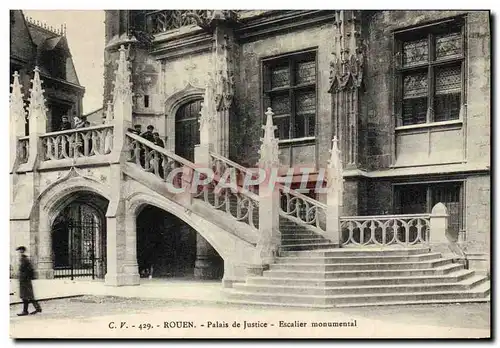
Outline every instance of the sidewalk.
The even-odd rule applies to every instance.
[[[136,286],[124,286],[118,287],[106,286],[102,280],[80,280],[58,279],[41,279],[32,281],[36,298],[41,301],[60,298],[73,297],[87,295],[128,297],[131,298],[136,297],[152,299],[161,299],[198,301],[214,303],[223,301],[222,289],[222,285],[220,281],[202,281],[179,279],[160,278],[158,279],[141,279],[140,285]],[[10,292],[15,294],[10,296],[10,304],[17,304],[21,303],[19,296],[18,284],[16,279],[10,279]]]

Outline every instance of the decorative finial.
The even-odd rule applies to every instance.
[[[26,112],[23,99],[22,87],[19,81],[19,75],[16,70],[13,75],[14,79],[11,85],[12,89],[10,96],[10,113],[11,121],[15,122],[16,121],[22,121],[23,124],[26,123]]]
[[[34,77],[31,81],[32,83],[32,87],[30,90],[30,98],[28,114],[28,118],[30,119],[34,117],[37,118],[42,117],[46,119],[46,114],[45,99],[43,95],[44,91],[42,88],[42,82],[39,75],[40,71],[37,65],[34,70]]]
[[[259,152],[260,156],[259,165],[265,168],[275,167],[279,165],[279,156],[280,152],[278,146],[278,141],[280,140],[275,137],[275,131],[277,127],[273,125],[273,113],[271,108],[269,107],[266,112],[266,124],[261,127],[264,131],[264,137],[260,139],[262,143]]]
[[[336,189],[341,195],[343,188],[343,169],[341,157],[341,152],[338,146],[338,140],[336,136],[332,140],[332,149],[329,151],[331,155],[327,165],[328,173],[328,180],[329,184],[328,185],[331,190]]]

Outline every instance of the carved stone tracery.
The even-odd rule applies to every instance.
[[[343,160],[347,168],[355,168],[359,165],[358,150],[358,128],[360,109],[359,102],[360,92],[363,87],[363,75],[365,50],[361,34],[361,10],[342,10],[336,11],[334,24],[335,32],[330,74],[330,87],[329,91],[332,95],[334,107],[332,111],[333,117],[333,133],[339,139]]]

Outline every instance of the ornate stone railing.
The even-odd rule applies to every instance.
[[[19,137],[19,145],[18,152],[19,164],[27,163],[28,162],[29,154],[29,136]]]
[[[216,175],[221,176],[228,170],[233,170],[239,187],[243,188],[253,193],[258,194],[258,184],[251,183],[258,177],[258,172],[244,167],[237,163],[232,161],[225,157],[215,153],[211,152],[210,154],[212,166],[212,169]]]
[[[113,126],[107,125],[98,126],[47,133],[40,136],[43,150],[41,160],[44,161],[79,158],[80,157],[87,157],[101,155],[105,155],[110,154],[113,146]]]
[[[412,214],[408,215],[391,215],[369,216],[349,216],[340,218],[341,238],[341,245],[356,245],[360,246],[373,245],[378,245],[382,246],[389,245],[398,245],[409,246],[423,243],[425,244],[429,243],[430,220],[431,214]]]
[[[219,185],[220,176],[216,173],[212,179],[207,181],[207,168],[198,167],[193,163],[132,133],[127,133],[128,162],[133,162],[145,171],[153,174],[162,180],[177,188],[187,184],[186,189],[191,190],[194,198],[202,200],[212,206],[216,209],[229,214],[238,221],[245,223],[254,228],[258,229],[258,207],[259,197],[241,186],[236,189]],[[172,176],[172,171],[177,168],[183,168],[186,170],[177,170]],[[200,181],[195,182],[193,178],[197,178]],[[189,174],[187,177],[183,176]]]
[[[278,189],[280,193],[280,215],[300,225],[313,230],[321,235],[325,235],[326,229],[326,219],[327,205],[324,204],[316,200],[306,196],[294,190],[279,184]]]
[[[185,26],[196,24],[195,18],[188,16],[191,14],[197,15],[201,18],[206,18],[207,14],[207,10],[159,10],[148,12],[146,15],[147,31],[152,34],[156,34],[179,28]]]

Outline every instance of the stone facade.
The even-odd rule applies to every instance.
[[[428,214],[441,201],[449,208],[439,207],[441,222],[449,209],[453,242],[465,243],[465,250],[483,260],[489,255],[490,215],[490,28],[488,12],[435,11],[209,11],[205,14],[176,11],[149,14],[144,10],[106,10],[106,30],[104,111],[113,100],[113,117],[105,120],[114,130],[113,150],[103,157],[60,160],[60,165],[40,164],[45,171],[21,170],[12,176],[12,183],[23,198],[13,202],[18,209],[11,219],[11,227],[19,231],[13,239],[36,248],[46,236],[36,232],[39,225],[46,234],[50,219],[38,205],[51,190],[62,191],[55,196],[80,188],[101,195],[110,202],[106,213],[108,262],[106,282],[112,285],[138,284],[135,219],[142,206],[150,204],[174,215],[199,233],[197,255],[198,275],[208,268],[205,261],[216,252],[224,261],[224,283],[229,285],[244,278],[247,271],[259,273],[275,252],[279,232],[276,228],[278,199],[272,195],[262,198],[260,212],[266,223],[257,229],[239,222],[236,226],[227,217],[188,196],[174,198],[148,173],[144,173],[128,163],[126,145],[131,137],[123,131],[134,124],[153,125],[165,142],[167,151],[176,152],[176,141],[186,136],[176,123],[177,113],[183,105],[210,97],[213,103],[204,102],[203,122],[211,122],[212,134],[202,134],[200,143],[192,143],[196,165],[210,162],[212,151],[245,167],[256,167],[263,155],[259,150],[270,134],[263,138],[262,125],[267,122],[264,86],[268,74],[264,64],[280,64],[279,57],[295,57],[300,53],[314,57],[315,135],[294,139],[279,139],[278,167],[310,167],[317,171],[328,166],[333,136],[338,137],[343,171],[343,187],[335,195],[337,211],[330,209],[332,196],[317,197],[322,203],[315,208],[327,207],[326,226],[320,233],[337,243],[339,216],[405,214]],[[454,120],[400,125],[400,95],[403,88],[398,82],[406,72],[398,72],[400,56],[394,51],[401,39],[421,35],[430,27],[442,28],[453,20],[462,23],[464,53],[460,60],[462,65],[460,115]],[[126,63],[130,66],[131,84],[121,85],[127,92],[117,97],[118,72]],[[46,264],[39,268],[44,275],[51,276],[47,242],[33,254]],[[148,26],[159,15],[176,17],[164,29],[159,21],[152,35]],[[196,112],[190,115],[193,129],[199,128]],[[413,191],[421,195],[417,206],[410,198]],[[426,116],[435,112],[429,107]],[[81,171],[87,168],[96,175]],[[55,172],[67,173],[58,177]]]

